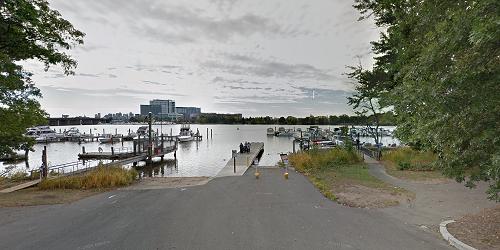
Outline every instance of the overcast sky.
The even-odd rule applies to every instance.
[[[177,106],[200,106],[203,112],[218,112],[241,113],[245,116],[267,115],[276,116],[305,116],[309,115],[352,114],[352,110],[346,105],[346,96],[350,95],[353,87],[342,73],[346,72],[346,65],[357,65],[359,58],[365,67],[372,64],[369,42],[378,38],[378,32],[372,21],[357,21],[359,14],[352,6],[352,0],[241,0],[192,0],[186,1],[134,0],[50,0],[51,6],[58,11],[77,28],[85,33],[85,44],[70,51],[78,63],[75,76],[65,76],[59,68],[53,67],[47,72],[43,72],[43,66],[33,62],[26,63],[25,68],[35,73],[34,80],[43,93],[42,106],[55,118],[62,114],[77,115],[116,112],[130,112],[139,113],[139,105],[148,103],[150,99],[175,99]]]

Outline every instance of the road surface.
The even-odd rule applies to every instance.
[[[183,188],[144,190],[117,190],[90,197],[71,204],[0,209],[0,249],[385,249],[450,249],[443,240],[412,225],[406,225],[376,210],[343,207],[324,198],[302,175],[290,172],[289,180],[285,180],[280,169],[263,169],[261,178],[256,180],[251,169],[244,176],[217,178],[202,186]]]

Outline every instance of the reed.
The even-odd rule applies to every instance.
[[[340,166],[345,165],[360,163],[363,161],[362,157],[353,150],[344,148],[336,148],[328,150],[315,150],[303,151],[290,155],[289,159],[291,164],[294,166],[297,171],[305,173],[324,169],[333,168]]]
[[[433,153],[429,151],[418,151],[413,149],[409,147],[400,148],[384,152],[382,160],[391,162],[396,165],[399,170],[425,171],[429,171],[434,170],[435,166],[434,163],[437,159],[437,156]]]
[[[134,169],[127,169],[120,167],[108,167],[101,166],[81,175],[62,177],[44,180],[39,184],[39,188],[43,190],[52,189],[99,189],[117,187],[129,185],[135,181],[138,174]]]

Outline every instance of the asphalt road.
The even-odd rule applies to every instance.
[[[70,204],[61,205],[0,209],[0,249],[385,249],[450,249],[443,240],[412,225],[406,225],[378,211],[344,207],[324,198],[302,175],[291,173],[289,180],[285,180],[278,169],[264,169],[261,178],[257,181],[250,172],[240,177],[217,178],[202,186],[186,188],[146,190],[120,190],[101,194]]]

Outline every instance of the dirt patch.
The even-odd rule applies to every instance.
[[[34,186],[33,188],[29,188],[10,193],[0,194],[0,207],[30,206],[37,205],[59,204],[64,203],[70,203],[102,192],[107,190],[85,190],[87,191],[79,190],[40,190]]]
[[[485,209],[478,213],[477,214],[467,215],[457,220],[454,223],[448,224],[448,230],[454,237],[467,244],[481,250],[488,249],[500,249],[500,206],[489,209]]]
[[[124,190],[138,190],[155,189],[174,188],[194,186],[203,185],[209,182],[212,179],[208,177],[156,177],[154,178],[146,178],[142,179],[137,183],[131,186],[121,189]]]
[[[399,188],[395,187],[393,188],[396,190],[392,191],[387,189],[382,189],[370,188],[365,186],[357,185],[352,185],[348,186],[345,186],[338,188],[338,191],[334,191],[335,196],[337,197],[337,201],[342,204],[352,207],[360,207],[381,208],[390,206],[394,206],[398,205],[402,203],[410,203],[413,198],[406,192],[402,192]]]

